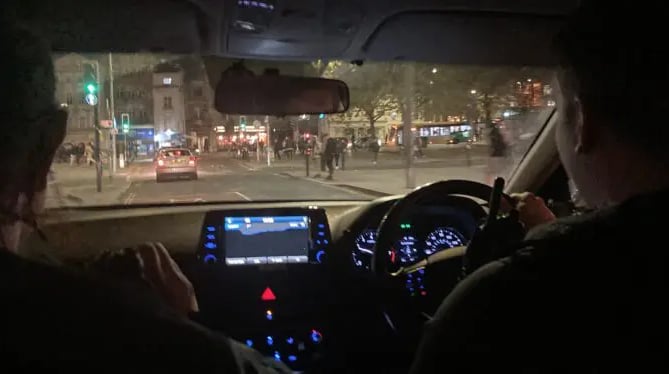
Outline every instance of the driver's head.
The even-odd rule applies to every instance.
[[[54,103],[55,78],[49,49],[42,40],[26,29],[3,22],[0,27],[3,67],[0,82],[0,174],[2,181],[0,185],[0,224],[3,228],[2,245],[7,247],[11,244],[4,234],[20,221],[31,221],[36,209],[40,209],[43,204],[47,176],[53,156],[64,137],[66,122],[66,113],[58,110]]]
[[[594,206],[618,202],[636,194],[667,186],[669,158],[668,129],[665,120],[669,107],[669,62],[663,57],[666,47],[660,39],[665,33],[666,11],[658,7],[659,2],[614,2],[587,1],[574,15],[556,39],[557,50],[561,59],[558,73],[560,122],[557,129],[557,145],[563,165],[585,201]]]

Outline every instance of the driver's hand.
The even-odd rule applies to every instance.
[[[145,279],[149,282],[156,292],[160,294],[163,300],[181,314],[187,317],[190,313],[199,311],[198,303],[196,297],[193,286],[161,243],[146,243],[136,247],[143,263],[143,270]]]
[[[528,230],[536,226],[554,221],[557,218],[547,206],[542,198],[537,196],[530,192],[524,192],[522,193],[517,193],[509,195],[516,201],[516,208],[519,213],[519,220],[524,224],[526,229]]]

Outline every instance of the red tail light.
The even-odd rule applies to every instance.
[[[189,159],[189,166],[195,166],[196,158],[193,156],[192,155]]]
[[[164,166],[164,160],[160,159],[158,161],[158,166]]]

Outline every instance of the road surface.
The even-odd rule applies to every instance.
[[[256,170],[232,159],[218,157],[214,160],[204,158],[199,166],[199,178],[195,180],[186,180],[182,179],[157,183],[151,164],[146,164],[142,169],[131,176],[131,183],[127,190],[120,198],[123,204],[194,202],[235,201],[292,200],[326,199],[337,200],[356,200],[373,198],[368,195],[336,186],[295,178],[276,172],[272,169]]]

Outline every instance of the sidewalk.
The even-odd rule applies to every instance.
[[[121,171],[112,177],[107,171],[103,171],[101,192],[97,192],[95,168],[91,166],[60,164],[54,164],[47,186],[46,203],[46,208],[105,205],[120,204],[123,193],[127,190],[131,183],[127,176],[133,171],[133,167]]]
[[[373,153],[366,151],[358,151],[354,153],[347,153],[343,161],[340,158],[340,169],[343,165],[344,170],[367,170],[390,169],[404,169],[406,161],[404,155],[397,153],[379,153],[377,162],[373,164]],[[444,157],[434,157],[428,154],[420,158],[414,159],[414,165],[420,168],[464,167],[487,164],[487,158],[479,154],[470,154],[468,160],[467,155],[465,151]],[[273,159],[269,167],[265,158],[258,163],[254,157],[249,161],[242,162],[247,168],[258,170],[271,168],[280,171],[306,171],[306,163],[305,158],[302,154],[294,156],[292,160],[283,159],[279,160]],[[320,169],[321,157],[317,157],[309,159],[309,166],[312,173],[317,173]]]
[[[406,187],[406,170],[392,169],[394,170],[366,170],[362,172],[354,170],[336,171],[334,175],[334,180],[328,181],[323,178],[328,174],[317,171],[312,177],[305,177],[303,173],[293,172],[284,172],[283,175],[319,183],[341,187],[350,189],[377,197],[387,195],[404,194],[412,190]],[[439,180],[456,179],[464,179],[487,183],[487,166],[481,166],[467,167],[419,168],[414,169],[416,186]]]

